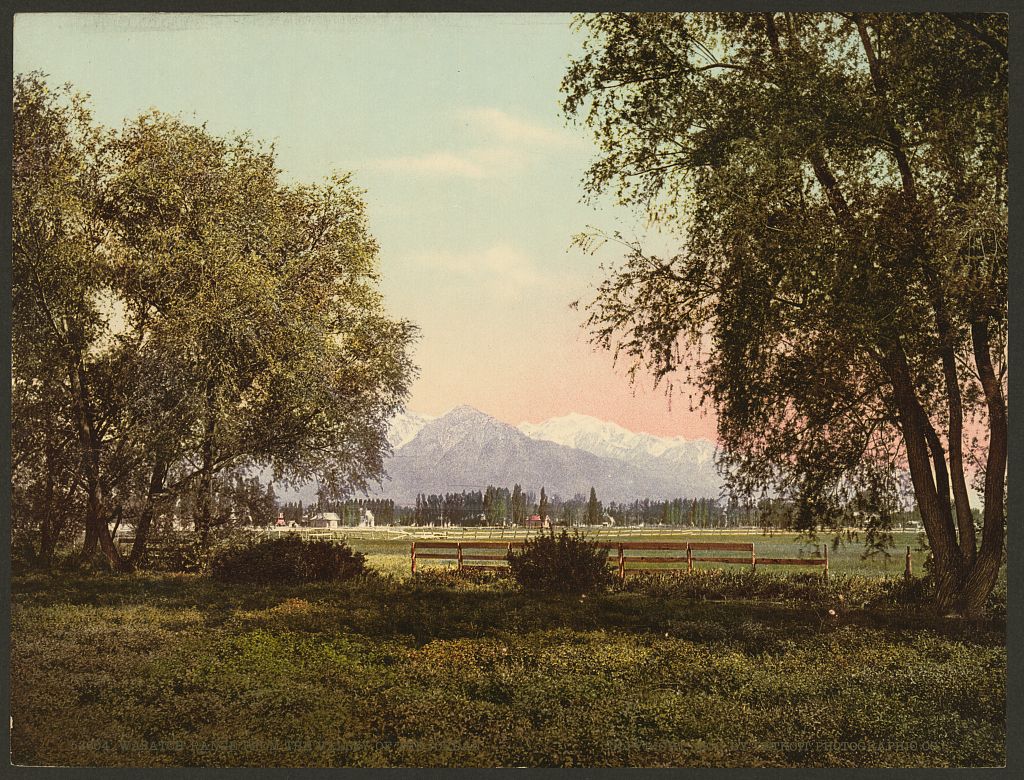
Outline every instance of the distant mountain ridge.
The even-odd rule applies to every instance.
[[[688,440],[681,436],[669,437],[659,437],[648,433],[631,431],[617,424],[577,413],[572,413],[565,416],[553,418],[538,424],[522,423],[518,426],[521,431],[532,438],[550,441],[590,452],[598,455],[617,458],[636,465],[664,464],[699,465],[713,460],[715,453],[715,443],[703,438]]]
[[[375,494],[390,497],[400,504],[412,503],[418,493],[440,493],[482,490],[489,484],[510,487],[516,483],[537,493],[543,485],[549,494],[566,498],[587,493],[593,485],[602,501],[630,501],[643,498],[718,497],[722,483],[713,466],[714,444],[704,439],[665,438],[630,431],[618,425],[576,413],[537,424],[524,423],[517,428],[464,404],[435,419],[411,412],[398,416],[393,420],[389,437],[395,452],[384,464],[388,475]]]
[[[535,424],[510,425],[465,404],[437,417],[411,412],[395,415],[387,433],[393,452],[385,461],[386,478],[369,490],[370,496],[391,498],[401,505],[413,505],[417,494],[442,494],[485,489],[488,484],[511,488],[515,483],[538,494],[542,486],[551,495],[569,499],[577,494],[588,495],[592,485],[602,501],[630,502],[637,499],[718,498],[722,483],[714,467],[715,444],[707,440],[657,436],[629,430],[617,424],[574,413]],[[317,482],[311,482],[296,489],[278,488],[281,500],[316,503]]]

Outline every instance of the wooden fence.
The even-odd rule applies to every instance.
[[[432,539],[453,541],[472,540],[503,541],[521,541],[552,533],[548,530],[534,527],[470,526],[439,527],[435,526],[380,526],[371,527],[351,526],[335,528],[325,528],[277,526],[252,529],[267,537],[273,538],[290,534],[297,534],[305,538],[339,539],[406,540]],[[724,536],[736,535],[740,536],[763,532],[760,527],[732,528],[696,528],[688,526],[670,527],[606,526],[574,526],[570,531],[579,533],[591,541],[612,541],[624,535],[635,538],[648,539],[670,538],[682,535],[698,537],[705,535]]]
[[[715,563],[749,565],[754,570],[760,565],[781,565],[820,566],[827,581],[829,574],[828,547],[824,546],[824,558],[757,558],[754,543],[707,542],[687,541],[683,542],[598,542],[599,546],[608,550],[609,564],[615,566],[621,580],[631,573],[653,572],[684,569],[692,573],[694,563]],[[411,543],[410,552],[411,573],[416,574],[418,560],[454,562],[458,570],[474,569],[507,570],[507,559],[512,550],[523,546],[523,541],[499,541],[471,540],[456,542],[451,541],[419,540]],[[495,554],[495,549],[504,549],[503,554]],[[728,555],[705,553],[744,553]],[[652,553],[670,553],[666,555],[657,555]]]

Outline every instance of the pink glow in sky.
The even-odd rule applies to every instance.
[[[560,320],[563,327],[545,337],[544,331],[551,323],[534,324],[531,338],[520,342],[523,350],[505,359],[482,360],[478,366],[467,365],[463,370],[446,371],[442,368],[468,351],[476,352],[476,337],[471,333],[430,343],[425,340],[416,354],[424,375],[414,386],[409,409],[434,416],[453,408],[454,397],[508,423],[537,422],[575,412],[614,422],[628,429],[663,436],[716,439],[714,411],[690,408],[692,391],[694,406],[698,394],[685,387],[676,387],[670,400],[662,386],[655,390],[650,379],[644,376],[632,387],[625,375],[625,366],[613,368],[611,353],[596,351],[586,342],[583,331],[577,325],[580,313],[567,311]]]

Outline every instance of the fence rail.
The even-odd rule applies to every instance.
[[[757,565],[822,566],[827,580],[829,568],[827,544],[821,558],[756,557],[753,543],[710,542],[695,541],[661,542],[628,541],[609,539],[609,535],[652,536],[668,535],[678,537],[682,531],[689,535],[737,533],[748,534],[755,529],[710,529],[676,528],[580,527],[586,537],[611,551],[621,551],[623,558],[631,562],[662,565],[686,562],[688,571],[692,571],[692,562],[747,563],[754,569]],[[266,538],[276,538],[294,533],[308,539],[364,539],[412,542],[412,570],[415,574],[415,558],[457,561],[459,556],[452,557],[441,554],[416,554],[416,546],[454,549],[457,554],[461,546],[466,549],[507,548],[506,556],[472,557],[478,561],[495,561],[478,568],[505,569],[497,563],[504,561],[509,551],[545,532],[539,529],[490,527],[460,528],[441,528],[398,526],[381,527],[303,528],[276,527],[253,529]],[[751,557],[693,557],[693,551],[748,552]],[[117,534],[114,542],[125,552],[134,543],[134,533],[129,530]],[[625,555],[629,551],[686,551],[686,556],[643,556]],[[911,546],[906,547],[904,577],[912,578],[913,570]],[[159,545],[150,545],[152,555],[163,555]]]
[[[516,541],[531,539],[550,532],[550,530],[530,527],[474,526],[443,527],[431,526],[355,526],[334,528],[286,527],[274,527],[254,529],[259,533],[272,538],[292,533],[311,538],[339,538],[389,540],[437,539],[459,541],[465,540]],[[761,527],[734,528],[652,527],[608,526],[574,526],[571,530],[592,541],[613,541],[626,535],[632,538],[656,540],[667,537],[677,537],[682,534],[698,537],[705,535],[723,536],[736,535],[741,536],[763,531]]]
[[[704,542],[635,542],[621,541],[598,543],[609,552],[608,564],[616,566],[618,577],[624,580],[627,574],[648,573],[669,570],[681,570],[684,563],[687,572],[692,572],[694,563],[718,563],[751,566],[753,571],[760,565],[794,565],[822,567],[825,580],[829,577],[828,547],[824,547],[824,558],[757,558],[754,543]],[[418,540],[410,544],[410,571],[414,576],[417,572],[417,562],[425,560],[455,562],[457,570],[472,569],[507,570],[508,557],[514,549],[524,546],[524,541],[511,540],[504,542],[469,540],[461,542]],[[742,552],[746,555],[694,555],[693,552]],[[505,555],[477,552],[497,547],[506,547]],[[670,553],[684,551],[686,555],[650,555],[633,553],[664,552]]]

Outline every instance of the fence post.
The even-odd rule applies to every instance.
[[[462,543],[457,541],[457,569],[461,572],[463,568],[463,556]]]
[[[912,569],[912,561],[911,548],[908,544],[906,553],[905,570],[905,579],[910,580],[912,577],[913,572]]]
[[[751,559],[752,571],[756,571],[756,560],[755,547],[753,543],[751,543]]]
[[[415,576],[416,570],[416,543],[414,540],[411,544],[411,574]]]
[[[828,546],[827,542],[823,545],[824,551],[824,577],[825,581],[829,581],[829,565]]]
[[[625,576],[624,557],[624,550],[621,542],[618,546],[618,567],[620,580],[624,581]]]
[[[692,574],[693,568],[692,555],[692,551],[690,547],[690,543],[687,542],[686,552],[687,562],[687,568],[688,574]]]

